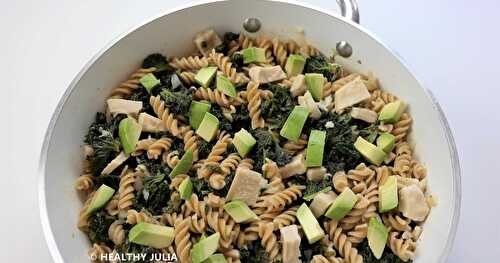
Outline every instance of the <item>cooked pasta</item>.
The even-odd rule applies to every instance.
[[[89,237],[92,247],[89,252],[94,262],[109,262],[100,256],[127,253],[156,253],[177,256],[179,262],[194,262],[192,249],[211,235],[218,233],[219,241],[209,244],[230,263],[253,262],[268,263],[287,262],[293,246],[299,246],[298,262],[331,263],[361,263],[372,257],[368,234],[374,222],[389,235],[381,261],[396,257],[406,262],[413,259],[429,210],[438,203],[427,187],[431,172],[409,142],[413,118],[407,110],[381,122],[378,115],[387,104],[403,99],[387,91],[374,73],[352,72],[305,41],[283,40],[274,35],[245,34],[228,32],[222,37],[212,29],[195,36],[197,50],[186,56],[173,55],[170,59],[159,53],[149,55],[137,71],[111,91],[110,98],[120,98],[123,105],[142,105],[130,115],[113,112],[98,112],[85,137],[83,166],[73,186],[85,200],[78,216],[77,227]],[[151,246],[130,237],[147,225],[166,231],[170,237],[164,238],[142,236]],[[326,233],[315,242],[309,243],[307,230],[309,222],[301,219],[309,212],[315,216],[314,228]],[[341,195],[357,196],[341,215],[330,209]],[[298,74],[290,74],[290,66],[284,67],[292,54],[303,57],[305,64]],[[319,94],[304,80],[309,73],[315,73],[324,80]],[[395,191],[398,203],[384,209],[384,191]],[[198,73],[208,67],[217,67],[210,77]],[[260,56],[259,60],[248,61],[248,54],[256,51]],[[384,188],[386,183],[395,181],[397,187]],[[230,82],[223,82],[218,76],[226,76]],[[364,111],[371,119],[358,115]],[[386,145],[381,135],[390,139]],[[286,242],[293,234],[294,242]],[[355,88],[364,91],[357,95]]]
[[[142,68],[133,73],[129,78],[129,79],[123,82],[117,87],[113,89],[111,93],[110,98],[125,98],[129,96],[136,90],[140,88],[139,81],[140,78],[149,73],[155,72],[156,68],[152,67],[150,68]]]

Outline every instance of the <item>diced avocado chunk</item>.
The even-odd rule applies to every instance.
[[[306,159],[306,163],[307,167],[317,167],[322,166],[323,160],[324,147],[326,138],[326,132],[318,130],[311,130],[307,146]]]
[[[218,253],[210,256],[204,261],[202,262],[205,263],[227,263],[227,261],[224,256],[223,254]]]
[[[374,255],[377,259],[381,258],[387,242],[388,236],[388,230],[376,217],[372,217],[369,222],[368,228],[368,232],[367,237],[369,246]]]
[[[213,139],[216,134],[219,127],[219,120],[215,116],[208,112],[206,112],[199,126],[196,131],[196,135],[197,134],[206,141],[209,142]]]
[[[208,88],[215,75],[217,71],[217,67],[206,67],[201,69],[200,69],[195,76],[195,82],[205,88]]]
[[[216,78],[216,88],[226,95],[230,97],[235,97],[236,95],[236,91],[235,87],[231,81],[226,77],[222,75],[218,75]]]
[[[215,233],[193,245],[193,247],[191,251],[192,262],[194,263],[198,263],[202,262],[208,258],[213,254],[215,253],[219,244],[220,235],[219,233]]]
[[[379,212],[382,213],[389,211],[397,207],[398,203],[398,198],[397,177],[395,176],[389,176],[386,181],[383,185],[379,186]]]
[[[309,208],[305,202],[298,209],[296,215],[297,218],[302,227],[303,230],[308,240],[309,244],[313,244],[322,238],[325,234],[319,223],[312,212]]]
[[[254,47],[250,47],[243,50],[242,49],[243,61],[244,64],[255,63],[259,63],[266,62],[266,60],[265,49],[261,48]]]
[[[232,142],[239,154],[243,157],[245,157],[251,150],[256,143],[256,141],[252,135],[249,132],[242,128],[239,132],[235,133],[234,138]]]
[[[87,209],[86,214],[88,215],[92,214],[100,209],[105,206],[107,202],[111,199],[115,191],[114,189],[104,184],[102,184],[95,193]]]
[[[130,242],[141,245],[148,246],[158,249],[164,248],[170,246],[174,239],[174,228],[160,225],[143,222],[137,224],[129,231],[128,238]]]
[[[248,206],[245,202],[239,200],[235,200],[231,202],[224,205],[224,208],[227,213],[233,218],[236,223],[247,223],[258,219],[258,217]]]
[[[376,165],[380,165],[386,157],[386,153],[381,149],[366,140],[360,136],[359,136],[355,142],[354,145],[357,151],[361,153],[361,155],[371,163]]]
[[[151,93],[151,90],[156,86],[160,84],[160,80],[155,77],[152,73],[148,73],[139,79],[140,84],[149,92],[147,93]]]
[[[187,150],[183,155],[177,164],[173,169],[169,175],[170,178],[174,178],[176,176],[180,174],[185,174],[188,172],[192,165],[193,161],[193,155],[192,150]]]
[[[379,116],[379,120],[385,123],[394,123],[398,121],[405,110],[406,108],[406,103],[400,100],[399,100],[392,102],[385,105],[380,112]]]
[[[205,114],[205,113],[209,111],[211,107],[211,104],[209,103],[194,101],[194,99],[191,103],[189,113],[189,121],[190,125],[193,129],[197,129],[202,121]]]
[[[192,194],[193,186],[192,182],[189,177],[188,177],[184,179],[179,186],[179,192],[182,200],[188,200],[190,199]]]
[[[119,126],[119,137],[125,154],[127,155],[133,152],[139,139],[142,130],[142,126],[132,117],[128,117],[120,121]]]
[[[283,137],[293,141],[297,141],[301,135],[303,127],[308,117],[309,113],[308,108],[301,106],[295,106],[293,110],[292,110],[280,131],[280,135]]]
[[[289,78],[290,77],[295,76],[302,73],[303,70],[306,62],[306,60],[303,56],[295,54],[291,54],[287,59],[285,66],[285,70]]]
[[[378,147],[384,151],[384,152],[389,153],[394,149],[395,143],[395,136],[391,134],[386,132],[387,133],[383,133],[376,139],[376,143]]]
[[[316,101],[320,101],[322,98],[324,83],[325,79],[322,74],[316,73],[308,73],[306,74],[305,75],[305,80],[307,88],[308,89],[315,100]]]
[[[337,221],[340,220],[351,211],[357,201],[358,198],[350,188],[346,188],[334,201],[330,207],[328,209],[325,214],[326,217],[337,220]]]

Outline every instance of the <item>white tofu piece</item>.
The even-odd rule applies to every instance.
[[[293,176],[303,174],[305,173],[307,168],[305,164],[305,161],[304,154],[297,154],[299,155],[295,156],[291,162],[287,164],[280,168],[280,173],[282,178],[284,179]]]
[[[220,38],[217,34],[213,29],[207,29],[207,30],[200,32],[195,35],[194,42],[195,45],[202,55],[203,54],[204,56],[208,56],[212,49],[221,44],[222,42]]]
[[[130,156],[126,155],[123,151],[118,155],[105,167],[101,173],[103,175],[107,175],[114,171],[115,169],[128,159],[128,157]]]
[[[136,101],[121,99],[108,99],[107,101],[108,109],[109,113],[113,116],[115,116],[119,114],[124,114],[128,115],[137,116],[139,112],[142,108],[142,102],[140,101]]]
[[[290,225],[280,229],[282,246],[282,263],[300,263],[299,256],[300,258],[300,245],[301,239],[299,234],[297,225]]]
[[[247,168],[239,168],[236,170],[236,174],[232,182],[229,190],[226,197],[227,201],[236,200],[240,200],[244,202],[248,205],[252,205],[255,204],[260,193],[262,186],[266,184],[265,180],[260,173],[254,171]]]
[[[327,171],[325,167],[317,167],[315,168],[309,168],[307,171],[306,175],[308,180],[316,182],[319,182],[323,180],[325,176]]]
[[[334,201],[336,199],[337,195],[334,191],[330,191],[326,193],[318,193],[314,198],[309,207],[312,212],[316,218],[318,218],[326,212],[326,211],[329,207]]]
[[[351,110],[350,114],[352,118],[359,119],[364,121],[368,123],[372,123],[376,122],[378,118],[378,114],[374,111],[367,109],[363,108],[353,107]]]
[[[260,84],[273,82],[287,78],[285,73],[279,65],[276,66],[266,67],[255,66],[250,68],[249,73],[250,78],[255,82]]]
[[[298,99],[298,105],[306,107],[309,111],[309,116],[313,119],[318,119],[321,117],[321,113],[319,109],[318,105],[314,100],[310,92],[308,90],[303,96],[299,96]]]
[[[296,75],[298,76],[293,77],[293,81],[291,86],[290,91],[293,97],[296,97],[302,95],[307,91],[307,87],[305,81],[305,76],[302,74]]]
[[[139,114],[138,122],[142,127],[142,131],[147,132],[152,132],[156,133],[159,132],[163,132],[167,130],[165,125],[163,121],[162,120],[158,118],[143,112]]]
[[[344,109],[351,106],[361,102],[369,98],[370,98],[370,94],[367,88],[362,80],[359,77],[346,84],[341,88],[335,92],[335,111],[339,113]]]
[[[412,184],[403,188],[399,191],[399,203],[398,210],[406,217],[415,221],[419,222],[424,221],[428,214],[430,210],[425,197],[421,189],[416,185]]]

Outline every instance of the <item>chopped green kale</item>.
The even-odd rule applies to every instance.
[[[273,92],[273,96],[271,100],[263,100],[260,108],[261,110],[261,116],[273,127],[277,128],[281,128],[284,123],[288,117],[295,105],[294,99],[288,89],[285,88],[278,85],[271,84],[263,87]]]
[[[106,212],[102,211],[92,215],[89,219],[89,231],[88,235],[91,242],[94,243],[109,243],[111,242],[108,236],[108,232],[109,226],[114,222],[115,218],[109,215]]]
[[[239,34],[231,32],[226,32],[223,37],[223,42],[215,48],[215,51],[219,53],[222,53],[226,55],[229,50],[229,45],[231,41],[234,41],[238,39],[239,35]]]
[[[282,166],[288,163],[292,160],[292,155],[286,151],[282,149],[279,143],[279,137],[275,135],[270,131],[265,129],[256,129],[251,131],[252,136],[256,139],[257,143],[252,149],[248,157],[254,160],[254,169],[260,171],[263,164],[264,164],[265,158],[268,158],[276,162],[278,166]]]
[[[168,90],[163,90],[160,94],[165,101],[165,105],[172,113],[187,116],[189,113],[190,106],[192,99],[192,95],[190,89],[185,89],[173,92]]]
[[[240,249],[240,256],[241,262],[256,263],[270,263],[272,262],[269,258],[268,254],[262,246],[261,246],[259,242],[255,241],[253,242],[252,242],[245,248]],[[304,261],[307,262],[309,261]]]
[[[120,151],[120,142],[118,138],[118,125],[120,120],[124,118],[124,115],[119,115],[108,122],[106,120],[105,113],[97,112],[94,123],[91,124],[85,137],[85,142],[91,146],[94,151],[93,155],[89,157],[95,174],[99,174],[103,169]]]
[[[223,114],[222,108],[219,105],[213,104],[210,109],[210,113],[214,115],[219,121],[219,130],[224,130],[230,132],[232,131],[232,125],[231,123]]]
[[[233,67],[235,67],[238,72],[241,72],[243,68],[244,64],[244,58],[242,54],[240,53],[233,53],[230,58],[231,61],[233,65]]]
[[[198,195],[199,199],[204,199],[202,198],[215,190],[209,186],[208,182],[202,179],[196,178],[198,177],[195,177],[191,178],[193,184],[194,192]]]
[[[339,65],[330,63],[326,57],[322,55],[317,55],[319,56],[314,56],[307,58],[304,70],[305,73],[318,73],[323,75],[329,81],[335,81],[341,76],[342,72],[342,67]]]
[[[125,257],[125,261],[121,261],[121,260],[118,262],[125,263],[150,263],[152,258],[153,254],[160,253],[161,253],[161,251],[148,246],[145,246],[133,243],[126,239],[124,243],[116,248],[118,254],[125,255],[139,255],[144,254],[147,256],[142,260],[135,260],[131,257],[129,261],[127,257]]]
[[[108,175],[103,175],[97,176],[95,180],[96,182],[96,188],[100,187],[103,183],[104,184],[112,188],[116,191],[118,191],[120,178],[119,175],[114,174],[110,174]]]
[[[155,175],[144,177],[143,188],[139,193],[135,200],[135,207],[137,211],[143,208],[146,209],[153,214],[160,214],[165,207],[167,207],[170,200],[170,192],[168,178],[169,178],[166,173],[159,173]]]
[[[413,262],[412,260],[406,261],[406,262],[402,260],[394,254],[391,250],[386,247],[383,254],[382,255],[381,259],[376,259],[371,250],[369,247],[367,239],[357,246],[358,251],[361,256],[363,257],[365,263],[409,263]]]

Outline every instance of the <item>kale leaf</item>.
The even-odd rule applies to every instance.
[[[198,195],[199,199],[204,199],[202,198],[215,190],[209,186],[208,182],[202,179],[196,178],[198,177],[195,177],[191,178],[193,185],[194,192]]]
[[[263,87],[273,92],[273,96],[271,100],[263,100],[260,108],[261,110],[261,116],[269,123],[274,127],[281,128],[290,113],[295,106],[295,102],[289,90],[285,88],[278,85],[271,84]]]
[[[319,56],[314,56],[307,58],[304,70],[305,73],[318,73],[323,75],[329,81],[334,81],[338,79],[342,74],[342,67],[339,65],[330,63],[326,57],[322,55],[317,55]]]
[[[147,167],[151,174],[151,175],[144,178],[142,191],[139,191],[134,205],[137,211],[144,208],[151,212],[153,214],[159,214],[167,206],[170,199],[169,179],[168,174],[170,173],[170,169],[157,160],[150,160],[143,157],[144,159],[137,158],[139,164],[143,164]]]
[[[107,175],[101,175],[97,177],[96,178],[96,188],[100,187],[103,183],[104,184],[112,188],[116,191],[117,191],[119,187],[119,183],[120,179],[119,175],[111,174]]]
[[[365,263],[402,263],[406,262],[402,260],[391,251],[390,249],[386,248],[380,259],[376,259],[371,250],[369,247],[367,239],[357,246],[357,248],[359,253],[363,258]],[[410,263],[414,261],[410,260],[405,263]]]
[[[313,244],[309,244],[309,242],[302,242],[300,243],[301,261],[304,262],[311,262],[312,258],[314,255],[323,254],[323,247],[321,244],[321,242],[317,242]]]
[[[318,182],[315,182],[310,180],[306,180],[306,185],[305,183],[306,188],[304,192],[303,196],[305,196],[316,193],[322,190],[327,187],[331,186],[331,178],[325,176],[325,177],[322,181]]]
[[[192,99],[191,91],[188,89],[183,89],[183,90],[172,92],[174,91],[164,90],[160,93],[165,102],[165,105],[172,113],[187,116],[189,112],[190,106]]]
[[[103,211],[93,214],[89,219],[89,232],[88,236],[92,243],[110,243],[110,240],[108,236],[108,231],[109,227],[115,219]]]
[[[244,64],[244,59],[242,54],[240,53],[235,53],[230,56],[230,59],[233,65],[233,67],[235,67],[238,72],[241,72],[243,68]]]
[[[229,45],[231,41],[234,41],[238,39],[239,35],[239,34],[231,32],[226,32],[223,37],[223,42],[215,48],[215,51],[219,53],[222,53],[226,55],[229,50]]]
[[[218,105],[215,104],[211,106],[210,113],[214,115],[219,121],[219,128],[220,130],[224,130],[230,132],[232,131],[232,125],[230,121],[223,115],[222,108]]]
[[[259,171],[264,163],[266,157],[276,162],[278,166],[282,166],[288,163],[292,160],[292,155],[286,151],[282,149],[279,143],[279,138],[271,132],[265,129],[256,129],[251,131],[252,135],[253,135],[257,142],[250,153],[249,158],[252,158],[254,161],[254,169]]]
[[[108,122],[106,120],[105,113],[97,112],[94,123],[91,124],[85,137],[85,142],[91,146],[94,151],[93,155],[89,157],[95,174],[99,174],[103,169],[117,154],[120,150],[120,143],[117,138],[119,121],[125,117],[123,115],[119,115]]]
[[[244,248],[240,249],[240,256],[241,262],[256,263],[269,263],[273,262],[269,259],[269,257],[268,253],[265,250],[259,243],[255,241],[248,244],[247,248]]]
[[[166,57],[161,54],[157,53],[154,53],[149,55],[144,59],[142,64],[142,68],[148,68],[155,67],[157,72],[165,70],[170,68],[170,67],[166,58]]]

